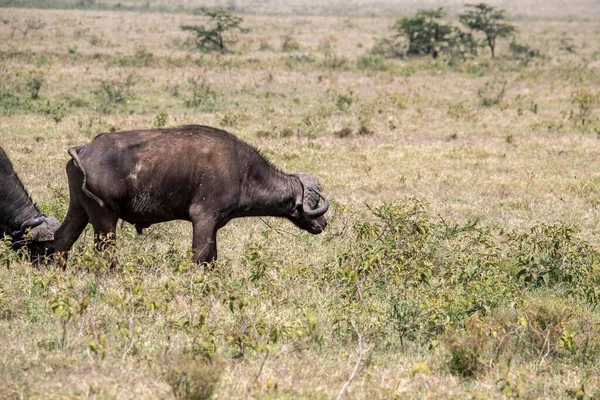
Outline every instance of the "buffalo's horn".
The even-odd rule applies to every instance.
[[[307,217],[312,218],[317,218],[323,215],[328,211],[329,205],[329,201],[324,195],[320,193],[320,191],[314,188],[310,188],[310,190],[312,190],[323,199],[324,203],[322,206],[313,210],[308,210],[304,209],[304,213]]]
[[[24,233],[26,229],[30,228],[34,228],[40,225],[46,221],[46,216],[43,216],[43,215],[36,218],[30,219],[26,221],[21,225],[19,233],[22,234]]]

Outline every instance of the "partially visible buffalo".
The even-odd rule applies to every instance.
[[[16,173],[11,162],[2,148],[0,148],[0,237],[9,236],[12,240],[12,248],[19,249],[26,245],[32,259],[35,261],[40,257],[52,252],[52,243],[54,235],[60,224],[55,218],[44,216],[33,202]],[[30,235],[25,234],[30,228]]]
[[[317,178],[304,173],[286,174],[275,168],[257,150],[228,132],[205,126],[191,125],[170,129],[129,131],[99,134],[91,143],[68,149],[72,158],[67,165],[70,194],[70,202],[66,219],[56,233],[55,247],[58,252],[68,252],[89,221],[94,226],[96,249],[111,247],[114,243],[116,225],[119,218],[135,225],[139,232],[153,224],[174,220],[187,220],[193,223],[193,252],[197,262],[212,262],[217,258],[216,231],[233,218],[252,216],[268,216],[285,217],[301,228],[315,234],[321,233],[326,225],[325,215],[330,203],[320,192],[321,186]],[[324,199],[324,204],[318,208],[319,199]]]

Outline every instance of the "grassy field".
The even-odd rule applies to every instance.
[[[219,262],[212,272],[190,264],[191,225],[179,222],[156,225],[139,237],[131,225],[121,224],[118,233],[119,269],[111,270],[93,254],[90,228],[75,245],[66,272],[53,265],[35,268],[0,243],[0,398],[207,398],[321,398],[379,398],[597,398],[600,394],[600,318],[596,307],[600,297],[600,177],[596,169],[600,155],[600,33],[597,2],[574,1],[565,13],[564,1],[532,2],[495,2],[518,16],[516,40],[540,51],[540,57],[512,58],[507,39],[501,42],[494,61],[484,49],[473,59],[450,63],[442,59],[391,60],[370,54],[378,39],[387,36],[394,18],[357,10],[356,15],[302,16],[296,8],[246,9],[243,24],[248,29],[226,55],[199,53],[179,26],[203,23],[201,15],[158,11],[157,0],[144,12],[109,10],[49,10],[0,8],[0,142],[41,210],[62,220],[69,200],[66,176],[67,147],[86,143],[100,132],[198,123],[227,129],[260,149],[277,166],[287,172],[304,171],[318,176],[332,202],[327,232],[313,237],[285,221],[270,218],[235,220],[219,232]]]

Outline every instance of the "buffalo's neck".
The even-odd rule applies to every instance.
[[[0,177],[0,192],[2,196],[0,199],[0,210],[3,210],[0,214],[0,235],[7,234],[19,230],[22,223],[29,219],[34,218],[39,215],[39,211],[33,203],[16,175],[16,174]]]
[[[295,202],[296,195],[300,185],[299,181],[292,176],[287,175],[270,166],[267,168],[262,168],[257,171],[250,170],[244,180],[241,189],[239,206],[235,216],[237,217],[250,216],[269,216],[282,217],[288,215]]]

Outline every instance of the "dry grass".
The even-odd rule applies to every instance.
[[[363,321],[357,327],[365,339],[366,357],[345,394],[346,398],[501,397],[569,397],[585,385],[585,395],[598,394],[600,387],[594,365],[563,358],[518,359],[478,373],[474,379],[460,379],[449,372],[443,350],[450,343],[442,333],[435,341],[441,347],[417,340],[405,346],[386,346],[368,317],[381,305],[356,303],[355,315],[340,306],[345,294],[331,273],[341,256],[356,245],[356,226],[374,217],[367,207],[419,198],[431,216],[459,224],[477,218],[484,229],[523,232],[538,224],[572,225],[578,236],[598,250],[600,239],[598,201],[600,186],[595,166],[599,157],[597,102],[590,107],[596,125],[582,129],[569,116],[578,109],[571,96],[581,87],[593,96],[600,93],[599,33],[596,21],[557,19],[560,2],[496,2],[514,15],[554,18],[518,20],[519,38],[543,54],[526,65],[509,59],[505,41],[494,62],[487,55],[453,66],[430,60],[385,61],[383,71],[358,69],[358,62],[384,34],[394,19],[382,17],[243,16],[249,30],[226,56],[200,54],[189,47],[179,25],[200,23],[202,17],[172,13],[3,9],[0,27],[0,86],[27,97],[27,83],[35,73],[44,78],[37,105],[62,105],[65,114],[56,123],[57,112],[17,110],[0,116],[0,145],[7,151],[27,188],[42,208],[62,219],[65,211],[67,147],[84,143],[102,131],[152,127],[163,109],[168,115],[167,126],[195,123],[224,127],[261,149],[275,165],[288,172],[305,171],[318,175],[335,204],[328,234],[310,237],[282,220],[236,220],[219,232],[220,266],[208,274],[185,263],[191,230],[187,223],[157,225],[141,238],[127,225],[118,232],[122,271],[110,272],[92,255],[90,232],[77,245],[71,266],[65,273],[52,266],[37,270],[0,247],[2,259],[11,265],[0,269],[0,376],[4,377],[0,397],[166,398],[174,395],[172,376],[204,382],[221,379],[215,390],[217,398],[265,397],[328,398],[336,396],[354,369],[359,350],[351,326],[339,334],[340,320]],[[103,110],[97,95],[101,82],[122,84],[130,75],[133,83],[129,99]],[[191,78],[208,86],[216,95],[214,105],[189,108],[184,103],[192,94]],[[537,298],[571,305],[569,296],[557,292],[527,293],[518,306],[540,307]],[[506,91],[498,106],[482,107],[481,92],[506,82]],[[597,3],[580,1],[571,8],[573,15],[595,18]],[[597,313],[586,309],[565,319],[564,326],[573,321],[598,321]],[[265,260],[266,272],[256,280],[249,279],[257,264],[252,248]],[[12,29],[33,19],[46,25],[25,35]],[[491,317],[508,327],[519,320],[494,310]],[[280,51],[286,35],[300,44],[297,52]],[[381,2],[376,10],[392,7],[398,12],[415,6]],[[57,311],[62,303],[73,306],[72,318]],[[327,55],[346,60],[341,66],[326,64]],[[296,11],[295,3],[288,2],[274,13]],[[373,134],[355,134],[365,124]],[[350,135],[338,138],[334,133],[346,128]],[[360,13],[368,10],[366,3],[356,3]],[[185,377],[180,364],[190,363]]]

